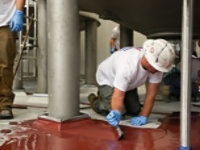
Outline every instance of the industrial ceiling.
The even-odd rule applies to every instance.
[[[117,22],[141,33],[145,35],[150,38],[155,38],[162,37],[172,39],[179,39],[181,34],[182,22],[182,0],[79,0],[80,6],[80,10],[96,13],[102,18],[112,20]],[[194,38],[200,38],[200,0],[194,0],[193,31]]]

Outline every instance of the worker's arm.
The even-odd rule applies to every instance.
[[[115,38],[111,38],[110,41],[110,48],[115,48],[115,43],[116,39]]]
[[[125,92],[122,91],[116,88],[114,88],[114,91],[112,96],[111,105],[112,111],[108,114],[106,118],[109,124],[111,124],[113,126],[117,126],[119,123],[121,118],[121,114],[123,110],[123,103],[125,95]]]
[[[156,96],[157,90],[159,86],[159,83],[149,83],[147,87],[147,92],[144,102],[144,106],[141,113],[141,116],[149,117],[149,115],[151,111],[154,104],[154,101]]]
[[[16,10],[14,15],[10,22],[10,28],[12,32],[17,32],[22,30],[23,26],[23,11],[25,0],[16,0]]]
[[[117,110],[121,112],[122,114],[123,106],[124,103],[122,102],[124,102],[125,92],[122,91],[116,88],[114,88],[114,92],[112,96],[112,99],[111,104],[112,110]]]
[[[23,10],[24,6],[25,0],[16,0],[16,6],[17,10]]]
[[[136,126],[140,126],[141,125],[146,124],[147,120],[147,118],[148,118],[154,104],[154,102],[157,91],[159,84],[160,83],[149,83],[147,87],[147,92],[144,102],[144,106],[140,115],[141,116],[135,117],[134,116],[131,120],[131,124]]]
[[[115,52],[115,43],[116,39],[115,38],[111,38],[110,41],[110,52],[111,54]]]

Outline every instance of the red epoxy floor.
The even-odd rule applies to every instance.
[[[13,126],[11,133],[4,133],[7,140],[0,148],[0,150],[178,150],[180,145],[179,138],[179,113],[174,113],[164,119],[163,118],[163,123],[159,129],[141,129],[124,126],[121,126],[122,131],[123,130],[125,138],[119,141],[117,139],[117,135],[114,129],[104,121],[94,120],[87,118],[83,120],[67,122],[60,124],[55,123],[50,121],[40,119],[36,120],[32,120],[24,122],[18,125]],[[200,113],[193,113],[192,116],[191,140],[192,150],[200,150]]]

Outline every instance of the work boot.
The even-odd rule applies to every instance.
[[[94,93],[91,93],[88,97],[88,99],[90,103],[92,109],[96,112],[96,108],[94,106],[94,102],[99,99],[98,98]]]
[[[12,110],[11,108],[3,108],[5,109],[0,109],[0,119],[13,119],[13,115]]]

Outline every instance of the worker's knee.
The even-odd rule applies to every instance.
[[[93,105],[93,107],[94,107],[96,112],[102,115],[106,116],[111,110],[111,106],[109,101],[97,100],[96,100]]]

